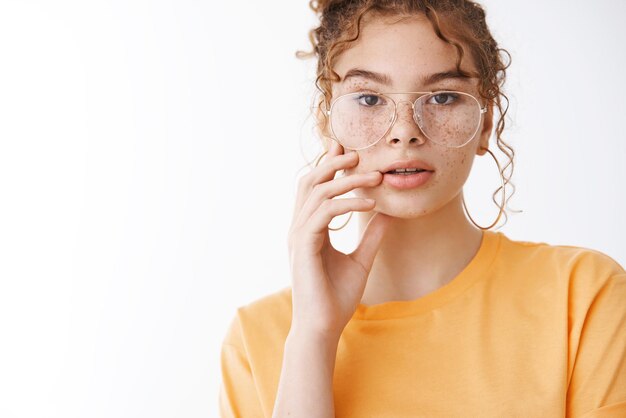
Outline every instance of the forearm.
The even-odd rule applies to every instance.
[[[286,339],[281,374],[272,418],[282,418],[286,417],[295,418],[334,418],[333,381],[333,376],[338,343],[338,339],[317,337],[306,333],[291,331]]]

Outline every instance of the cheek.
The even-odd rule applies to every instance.
[[[463,184],[469,175],[473,160],[473,155],[465,150],[448,150],[440,155],[444,164],[440,165],[443,177],[446,178],[448,183],[458,185]]]

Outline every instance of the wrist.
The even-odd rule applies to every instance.
[[[335,352],[338,346],[340,335],[316,332],[311,330],[292,327],[289,332],[284,346],[294,349],[303,350],[313,349],[318,351]]]

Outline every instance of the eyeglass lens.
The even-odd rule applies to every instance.
[[[446,91],[421,96],[416,102],[413,116],[415,121],[430,140],[444,146],[453,147],[461,146],[468,142],[474,135],[480,123],[481,113],[480,104],[471,96],[460,92]],[[395,104],[389,97],[381,94],[359,92],[345,95],[337,99],[331,108],[331,128],[338,141],[347,147],[356,149],[363,148],[381,139],[390,128],[394,118]]]

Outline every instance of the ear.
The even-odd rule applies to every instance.
[[[485,154],[486,150],[489,146],[489,140],[491,136],[493,127],[493,104],[487,104],[487,111],[483,115],[483,121],[482,128],[480,132],[480,138],[478,148],[476,154],[481,156]]]

